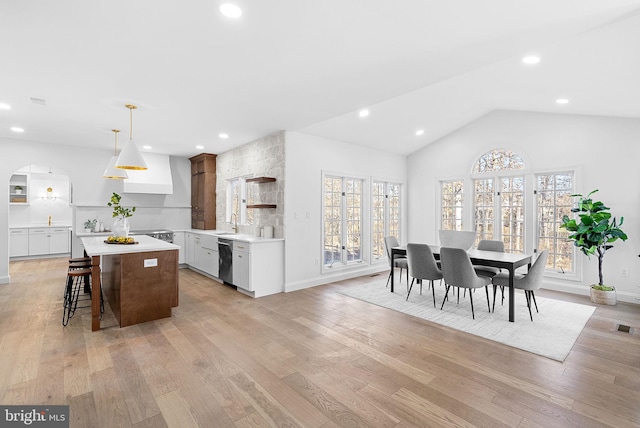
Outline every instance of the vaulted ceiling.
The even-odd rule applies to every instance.
[[[133,115],[133,138],[139,145],[148,144],[151,152],[188,156],[201,152],[220,153],[279,130],[294,130],[407,155],[495,109],[640,118],[640,0],[459,0],[455,1],[417,0],[392,1],[382,0],[237,0],[244,14],[234,21],[221,15],[218,8],[223,1],[120,0],[47,2],[40,0],[4,1],[0,7],[0,102],[12,105],[10,110],[0,109],[0,138],[113,149],[113,128],[122,129],[121,142],[129,135],[129,111],[123,106],[129,102],[138,106]],[[536,65],[522,64],[522,56],[535,53],[542,60]],[[371,113],[363,119],[357,114],[364,107]],[[25,129],[21,134],[10,131],[12,125]],[[558,97],[569,99],[569,104],[556,104]]]

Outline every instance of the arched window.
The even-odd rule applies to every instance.
[[[522,170],[526,168],[523,160],[521,157],[510,150],[506,149],[494,149],[484,154],[478,159],[474,165],[473,170],[474,173],[494,172],[509,170]]]

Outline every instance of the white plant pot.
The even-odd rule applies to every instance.
[[[617,303],[616,290],[609,291],[605,291],[594,289],[592,286],[590,289],[590,295],[592,303],[607,305],[616,305]]]

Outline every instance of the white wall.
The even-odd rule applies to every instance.
[[[435,242],[438,225],[436,190],[440,179],[468,177],[474,162],[480,155],[494,148],[508,148],[523,156],[529,171],[550,171],[578,167],[575,192],[585,194],[594,189],[600,189],[595,196],[610,207],[614,216],[624,216],[624,230],[630,238],[626,242],[618,241],[605,257],[604,266],[605,283],[617,286],[619,300],[637,302],[636,297],[640,297],[640,226],[640,170],[637,164],[640,154],[640,120],[634,119],[503,111],[494,111],[408,157],[409,219],[409,240],[419,242]],[[597,258],[588,259],[580,253],[582,259],[581,283],[557,280],[545,280],[545,287],[582,294],[588,294],[588,285],[597,281]],[[629,276],[624,278],[621,274],[623,268],[628,269]]]
[[[392,154],[356,145],[316,137],[296,132],[286,132],[285,143],[285,218],[286,292],[356,276],[388,269],[387,264],[370,265],[366,263],[352,269],[332,274],[321,274],[322,251],[322,180],[322,172],[342,173],[402,183],[406,183],[406,157]]]
[[[52,165],[53,169],[68,174],[73,190],[73,203],[76,208],[98,213],[105,219],[109,219],[111,210],[106,205],[112,192],[122,193],[122,182],[115,180],[107,180],[102,178],[103,171],[112,154],[112,150],[98,150],[75,146],[53,145],[5,139],[0,141],[2,159],[0,166],[0,201],[6,201],[0,204],[0,242],[6,243],[0,247],[0,283],[9,282],[8,242],[9,212],[9,180],[11,175],[20,168],[32,164]],[[174,194],[168,195],[122,194],[125,205],[135,205],[141,211],[132,217],[131,222],[132,228],[142,229],[148,227],[148,222],[152,219],[170,223],[162,226],[174,229],[190,228],[190,161],[186,158],[170,157],[174,188]],[[74,228],[81,228],[86,215],[79,215],[74,224]]]
[[[29,185],[26,191],[29,195],[29,204],[14,204],[9,206],[9,223],[11,227],[47,225],[49,215],[52,220],[52,225],[70,225],[72,220],[72,211],[69,201],[70,192],[69,177],[65,174],[59,174],[54,170],[50,173],[41,171],[47,171],[48,167],[44,168],[37,165],[32,165],[20,171],[29,174]],[[50,186],[53,190],[52,194],[56,197],[51,199],[46,199],[46,190]]]

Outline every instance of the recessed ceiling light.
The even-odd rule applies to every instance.
[[[229,135],[225,133],[220,133],[219,136],[220,139],[228,139],[229,137]]]
[[[540,57],[534,55],[530,55],[522,58],[522,62],[526,64],[531,65],[538,64],[540,61]]]
[[[148,150],[152,149],[152,146],[148,145],[143,145],[143,147],[142,145],[143,149],[147,149]]]
[[[239,18],[242,14],[242,10],[237,5],[230,3],[226,3],[221,5],[220,5],[219,9],[221,13],[225,16],[229,18]]]
[[[558,98],[557,100],[556,98],[556,103],[559,104],[568,104],[569,102],[569,100],[565,98]]]
[[[12,107],[8,104],[2,103],[0,103],[0,109],[5,110],[10,110],[11,108]]]
[[[359,117],[364,118],[362,117],[367,117],[369,114],[370,113],[369,110],[365,109],[364,109],[359,112]]]
[[[205,147],[201,145],[197,145],[195,148],[199,150],[203,150],[204,148]]]
[[[24,132],[24,129],[19,127],[12,127],[10,128],[13,132],[20,133]]]
[[[415,133],[416,136],[420,136],[424,134],[424,130],[422,129],[418,130]]]

